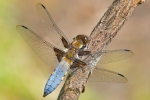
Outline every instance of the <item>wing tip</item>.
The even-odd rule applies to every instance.
[[[127,78],[123,75],[119,73],[117,74],[125,79],[123,80],[125,81],[121,81],[124,83],[128,82]]]
[[[45,10],[46,8],[42,3],[41,5]]]
[[[117,74],[123,77],[125,77],[125,76],[119,73]]]
[[[24,27],[22,28],[28,29],[26,26],[22,25],[18,25],[16,26],[17,30],[19,27]]]
[[[129,51],[131,50],[125,49],[123,50],[125,51]]]
[[[130,57],[134,55],[134,54],[131,50],[125,49],[124,50],[124,51],[129,52],[130,52],[131,56],[130,54]]]
[[[43,7],[45,10],[46,8],[43,4],[39,3],[37,3],[37,7],[39,5]]]
[[[26,26],[22,25],[23,28],[28,29]]]

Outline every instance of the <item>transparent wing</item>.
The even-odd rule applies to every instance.
[[[102,64],[108,63],[115,62],[129,58],[132,56],[133,56],[133,52],[129,50],[123,49],[119,49],[115,50],[104,50],[99,54],[102,55],[98,63],[97,64],[97,65]]]
[[[43,27],[50,40],[60,48],[63,49],[64,47],[64,46],[61,39],[63,38],[61,37],[64,37],[66,41],[70,44],[68,40],[67,39],[67,38],[64,34],[58,27],[53,20],[47,9],[42,4],[38,3],[36,6],[39,17],[41,21]]]
[[[93,69],[92,74],[89,78],[88,82],[89,81],[101,82],[99,81],[103,82],[107,82],[118,83],[123,83],[127,82],[127,78],[121,74],[120,74],[116,72],[111,71],[106,69],[96,67],[96,68]]]
[[[21,35],[24,39],[30,46],[41,59],[46,63],[51,66],[56,66],[58,63],[57,58],[53,49],[54,49],[54,46],[46,41],[38,35],[31,30],[24,26],[20,25],[19,24],[16,28]]]

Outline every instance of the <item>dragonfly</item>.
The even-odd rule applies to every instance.
[[[51,42],[49,42],[45,40],[37,34],[25,26],[21,25],[17,25],[16,28],[17,30],[23,38],[35,52],[44,62],[50,66],[55,67],[56,67],[52,74],[50,76],[47,81],[44,89],[44,93],[43,97],[47,96],[49,94],[54,91],[61,82],[63,79],[71,69],[78,67],[88,66],[88,63],[85,62],[80,58],[90,55],[91,51],[89,51],[86,49],[88,46],[89,41],[90,43],[90,38],[87,36],[82,34],[75,37],[72,42],[69,42],[69,41],[65,35],[59,28],[55,23],[50,14],[44,5],[38,3],[36,6],[39,18],[45,31]],[[132,56],[133,52],[129,50],[123,49],[118,49],[116,50],[101,50],[101,57],[97,64],[94,68],[90,77],[89,80],[94,81],[115,82],[127,82],[127,78],[121,74],[113,71],[108,70],[103,68],[97,67],[99,64],[106,63],[114,62],[116,61],[123,60]]]

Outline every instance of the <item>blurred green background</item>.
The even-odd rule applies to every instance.
[[[63,85],[63,81],[56,90],[45,98],[42,97],[45,84],[49,76],[54,68],[51,68],[39,59],[29,46],[27,44],[16,30],[16,25],[22,24],[33,30],[46,39],[46,35],[45,35],[40,23],[35,7],[37,3],[41,3],[45,5],[48,10],[51,14],[55,22],[66,35],[70,41],[78,34],[85,34],[89,35],[97,23],[109,6],[114,0],[49,0],[0,0],[0,100],[56,100],[60,90]],[[87,83],[85,91],[80,97],[79,100],[150,100],[150,15],[149,11],[150,7],[150,1],[146,0],[145,4],[138,6],[136,10],[124,26],[113,40],[108,47],[108,49],[128,49],[134,51],[134,57],[122,61],[109,64],[101,65],[101,67],[121,73],[128,78],[128,83],[107,83],[99,82]]]

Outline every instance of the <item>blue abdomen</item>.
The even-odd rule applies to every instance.
[[[65,74],[70,66],[71,65],[67,64],[69,63],[63,60],[58,64],[58,65],[54,71],[49,78],[47,82],[44,90],[44,94],[43,97],[47,96],[49,94],[54,90],[55,90],[55,89],[60,83],[65,75]]]

